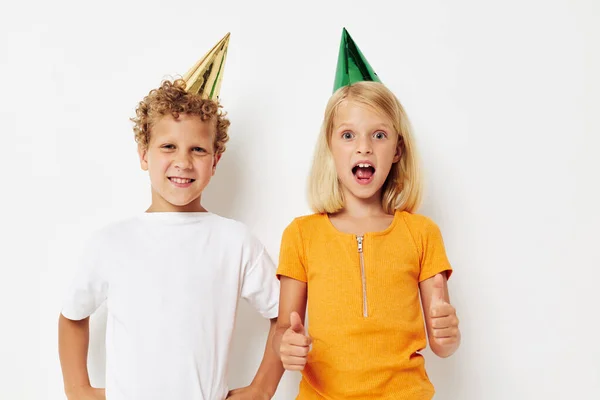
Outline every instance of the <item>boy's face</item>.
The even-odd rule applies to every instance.
[[[201,194],[213,175],[221,155],[215,156],[214,151],[214,140],[216,133],[216,124],[214,120],[203,121],[197,116],[185,114],[180,114],[178,119],[174,119],[171,115],[166,115],[156,122],[151,129],[150,140],[146,149],[139,147],[138,151],[142,169],[149,172],[152,189],[152,205],[148,211],[158,212],[181,211],[189,212],[196,211],[205,211],[200,202]]]

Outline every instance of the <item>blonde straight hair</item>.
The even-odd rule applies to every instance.
[[[395,131],[398,135],[398,141],[401,151],[401,159],[393,165],[382,188],[382,205],[385,212],[392,215],[396,210],[415,212],[420,205],[422,194],[422,183],[419,171],[418,157],[409,120],[400,102],[392,92],[382,84],[377,82],[363,81],[338,89],[332,96],[327,104],[319,137],[316,146],[311,170],[308,183],[308,198],[310,206],[316,213],[335,213],[344,209],[344,199],[330,147],[334,120],[339,105],[345,101],[353,101],[372,107],[385,116],[390,120]]]

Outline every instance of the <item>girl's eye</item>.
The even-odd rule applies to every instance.
[[[166,144],[160,147],[166,149],[171,150],[175,148],[175,146],[171,144]]]
[[[383,139],[387,136],[386,135],[384,132],[380,131],[376,132],[375,132],[373,136],[375,137],[373,138],[379,139]]]
[[[193,150],[195,152],[201,153],[205,153],[206,151],[206,150],[200,147],[194,147]]]
[[[348,139],[352,139],[354,135],[352,134],[354,133],[349,132],[345,132],[342,134],[342,138],[348,140]]]

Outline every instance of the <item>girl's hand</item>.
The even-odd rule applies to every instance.
[[[460,341],[459,321],[454,307],[449,303],[445,301],[444,288],[444,280],[441,274],[437,274],[434,278],[432,296],[430,307],[431,325],[434,341],[439,345],[445,347],[449,346],[453,347]]]
[[[301,318],[297,312],[291,312],[290,319],[291,326],[284,333],[281,341],[280,350],[281,359],[284,367],[286,370],[297,371],[303,370],[306,363],[312,340],[305,334],[305,330],[302,324]]]

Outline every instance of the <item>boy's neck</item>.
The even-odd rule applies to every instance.
[[[170,203],[160,196],[153,191],[152,196],[152,202],[150,206],[146,211],[147,213],[158,212],[207,212],[207,210],[202,206],[200,197],[193,201],[185,205],[180,206]]]
[[[154,205],[150,205],[150,207],[145,211],[146,213],[161,212],[209,212],[203,207],[197,208],[193,208],[177,207],[173,208],[155,207]]]

